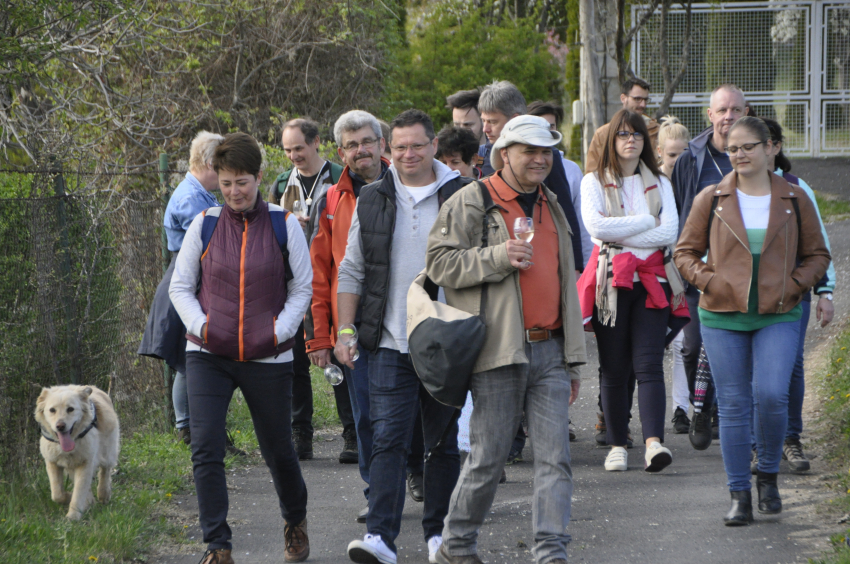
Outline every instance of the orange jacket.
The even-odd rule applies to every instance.
[[[337,291],[338,283],[338,267],[344,257],[352,218],[356,207],[356,199],[348,166],[346,166],[340,177],[339,182],[328,190],[327,197],[330,202],[332,191],[340,191],[340,197],[331,217],[326,207],[319,214],[317,230],[310,249],[310,253],[313,270],[313,296],[308,317],[312,317],[312,332],[307,328],[306,348],[308,352],[334,348],[338,323]],[[391,163],[381,158],[387,167]],[[309,318],[306,325],[310,325]]]

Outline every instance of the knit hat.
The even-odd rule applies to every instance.
[[[560,132],[550,130],[550,123],[542,117],[527,115],[521,115],[510,120],[503,128],[490,153],[491,164],[494,170],[499,170],[505,167],[499,150],[517,143],[540,147],[551,147],[557,145],[563,139]]]

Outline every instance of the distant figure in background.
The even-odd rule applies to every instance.
[[[673,352],[672,399],[674,406],[674,414],[672,420],[676,434],[687,434],[691,424],[688,414],[692,393],[689,389],[687,376],[684,365],[682,352],[684,337],[684,332],[680,331],[670,344]],[[674,116],[668,115],[661,118],[656,149],[661,164],[660,171],[669,178],[672,174],[676,159],[686,148],[691,138],[688,129]]]
[[[478,108],[479,99],[481,94],[480,89],[476,89],[459,91],[452,95],[446,97],[446,107],[452,110],[452,120],[453,126],[468,129],[474,134],[479,145],[483,145],[487,142],[487,138],[483,130],[483,123],[481,115]]]
[[[166,232],[168,249],[171,253],[171,262],[158,287],[149,314],[146,329],[137,354],[163,360],[176,372],[172,390],[172,398],[179,437],[186,445],[191,444],[190,417],[185,372],[186,329],[171,302],[168,292],[178,254],[181,249],[186,231],[199,213],[211,207],[220,206],[211,192],[218,188],[218,176],[211,164],[214,150],[225,137],[202,130],[194,138],[190,147],[189,170],[170,198],[163,217],[163,226]]]
[[[389,143],[390,135],[390,129],[389,125],[386,121],[379,119],[378,122],[381,128],[382,133],[385,143],[383,151],[381,156],[385,159],[390,162],[392,161],[392,154]]]
[[[446,125],[437,135],[438,145],[435,157],[450,168],[459,172],[462,176],[475,179],[480,178],[481,172],[475,165],[479,144],[472,131],[462,127]]]

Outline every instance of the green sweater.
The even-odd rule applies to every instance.
[[[759,314],[758,309],[758,273],[760,256],[766,233],[766,229],[747,229],[747,235],[753,260],[752,277],[748,299],[748,309],[746,313],[738,312],[714,312],[699,308],[699,318],[702,325],[713,328],[737,331],[754,331],[776,323],[800,320],[802,313],[802,309],[800,303],[787,313],[777,314]]]

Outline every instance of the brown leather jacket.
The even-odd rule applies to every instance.
[[[701,290],[700,307],[713,312],[747,312],[749,292],[752,281],[752,257],[737,197],[737,173],[731,172],[718,185],[705,188],[696,197],[674,253],[674,261],[684,279]],[[770,172],[771,180],[770,216],[758,270],[758,310],[760,314],[785,313],[797,305],[805,292],[821,279],[832,259],[823,239],[814,205],[803,190]],[[707,241],[708,219],[715,196],[717,200],[710,236]],[[797,200],[800,213],[801,234],[799,234],[793,199]],[[707,262],[701,261],[708,247]]]

